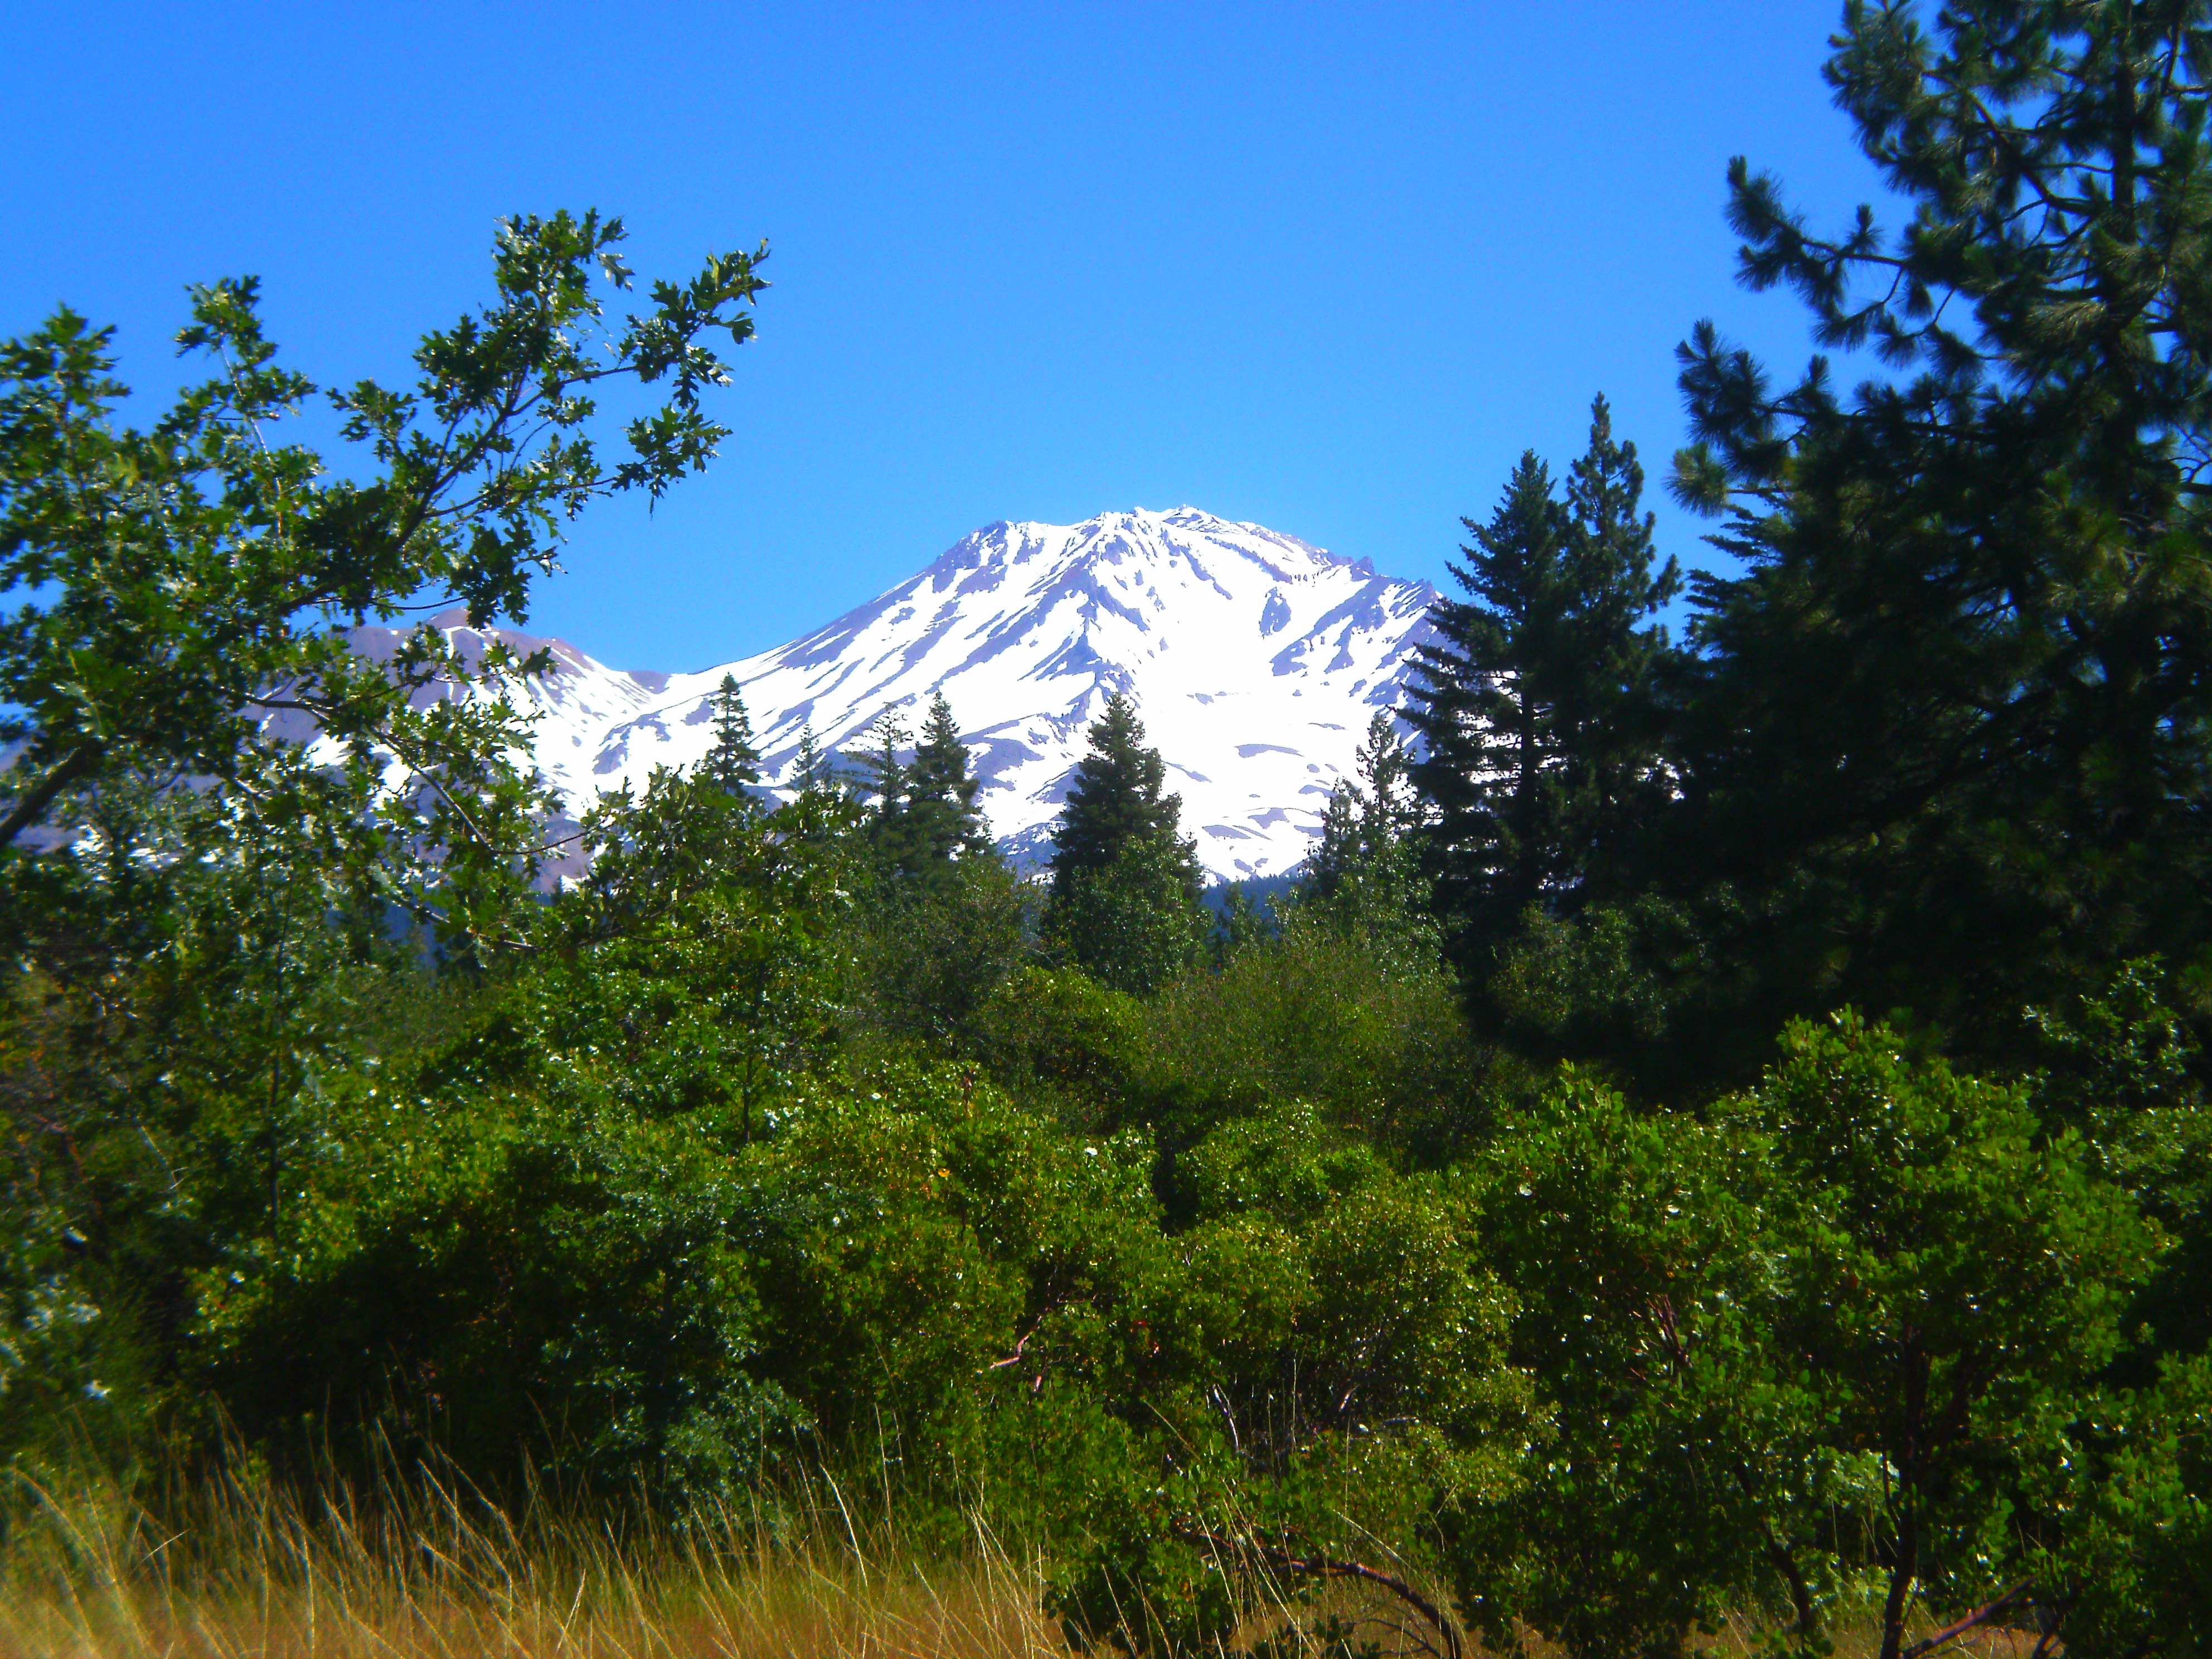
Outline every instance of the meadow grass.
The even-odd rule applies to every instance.
[[[244,1458],[226,1472],[147,1492],[77,1464],[45,1481],[15,1473],[0,1566],[0,1659],[1062,1659],[1071,1651],[1044,1607],[1047,1573],[1040,1556],[1007,1545],[973,1513],[959,1545],[920,1553],[902,1534],[886,1493],[871,1506],[825,1472],[805,1472],[767,1496],[670,1520],[641,1508],[584,1508],[531,1498],[509,1509],[436,1468],[380,1479],[366,1492],[340,1480],[283,1483]],[[1296,1634],[1334,1619],[1382,1656],[1422,1651],[1387,1605],[1334,1590],[1293,1620],[1277,1588],[1263,1584],[1236,1646],[1322,1654]],[[1984,1659],[2026,1659],[2035,1642],[2029,1632],[1982,1631],[1948,1650]],[[1836,1659],[1858,1659],[1877,1647],[1870,1626],[1838,1632]],[[1747,1630],[1723,1632],[1714,1652],[1750,1656],[1756,1640]]]
[[[640,1510],[591,1512],[530,1501],[513,1513],[436,1469],[364,1493],[335,1480],[303,1489],[269,1480],[249,1467],[143,1501],[106,1476],[17,1477],[12,1534],[0,1559],[0,1654],[72,1659],[459,1659],[505,1655],[515,1659],[693,1659],[693,1656],[955,1656],[1013,1659],[1067,1652],[1043,1605],[1042,1563],[1007,1550],[979,1522],[961,1547],[927,1562],[902,1549],[882,1517],[863,1518],[832,1479],[811,1476],[765,1505],[690,1512],[678,1525]]]

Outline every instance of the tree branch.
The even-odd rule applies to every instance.
[[[1990,1618],[2019,1602],[2033,1588],[2033,1580],[2021,1581],[1991,1601],[1966,1615],[1950,1626],[1904,1650],[1899,1659],[1917,1659],[1982,1624]]]
[[[42,779],[21,796],[0,824],[0,847],[9,846],[21,832],[34,825],[54,799],[66,788],[90,774],[105,755],[106,744],[95,739],[82,744],[49,770]]]
[[[1383,1589],[1418,1613],[1437,1632],[1443,1644],[1443,1659],[1464,1659],[1464,1649],[1457,1627],[1437,1606],[1402,1578],[1354,1561],[1337,1559],[1318,1554],[1301,1557],[1279,1547],[1227,1538],[1196,1528],[1176,1528],[1176,1534],[1186,1541],[1226,1553],[1249,1553],[1282,1570],[1322,1579],[1354,1579]]]

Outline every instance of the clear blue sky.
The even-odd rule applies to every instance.
[[[317,379],[398,378],[415,336],[484,298],[492,220],[505,212],[594,205],[625,216],[640,276],[685,272],[702,248],[773,244],[759,328],[718,409],[738,430],[718,467],[647,514],[623,506],[588,518],[531,620],[618,665],[690,669],[774,645],[891,586],[978,524],[1188,503],[1287,532],[1397,574],[1441,580],[1465,514],[1485,517],[1523,447],[1562,463],[1580,451],[1590,394],[1603,388],[1650,465],[1667,550],[1711,559],[1657,485],[1683,430],[1671,350],[1703,315],[1793,368],[1807,349],[1795,301],[1741,292],[1722,210],[1728,157],[1746,152],[1831,225],[1876,187],[1818,75],[1839,9],[1829,0],[1704,0],[1704,3],[1019,5],[111,4],[13,3],[0,194],[14,249],[0,271],[0,332],[21,331],[61,300],[120,328],[125,378],[149,390],[175,384],[168,348],[188,281],[258,273],[274,336]]]

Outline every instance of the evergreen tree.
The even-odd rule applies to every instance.
[[[1210,946],[1216,969],[1224,969],[1247,950],[1276,935],[1269,917],[1243,881],[1227,884],[1220,896],[1220,906],[1215,919]]]
[[[1145,730],[1126,695],[1111,694],[1102,714],[1086,732],[1091,750],[1079,763],[1062,811],[1051,866],[1054,891],[1058,895],[1078,873],[1104,869],[1133,842],[1179,835],[1180,796],[1164,793],[1165,764],[1158,750],[1144,746]]]
[[[933,696],[907,777],[907,811],[911,825],[912,854],[918,868],[942,866],[958,858],[981,856],[989,851],[991,843],[982,812],[975,803],[981,782],[972,769],[969,752],[961,740],[949,705],[940,690]]]
[[[1063,809],[1052,867],[1046,927],[1079,966],[1117,988],[1147,991],[1189,964],[1209,930],[1194,842],[1180,832],[1180,796],[1164,792],[1164,763],[1158,750],[1143,746],[1144,729],[1127,696],[1115,692],[1088,732],[1091,751],[1080,762]]]
[[[1420,806],[1411,781],[1413,760],[1389,711],[1377,711],[1356,755],[1355,775],[1333,790],[1323,812],[1320,844],[1306,863],[1306,878],[1296,897],[1296,912],[1361,938],[1393,962],[1434,969],[1439,941],[1419,877],[1414,836],[1419,827]]]
[[[1822,240],[1784,205],[1777,180],[1732,163],[1730,213],[1752,289],[1788,283],[1806,299],[1821,347],[1871,347],[1893,373],[1842,395],[1819,356],[1796,385],[1777,389],[1760,366],[1704,322],[1680,353],[1696,445],[1677,457],[1677,491],[1728,521],[1717,540],[1747,568],[1698,581],[1693,637],[1705,649],[1682,743],[1684,803],[1656,881],[1698,898],[1724,933],[1707,951],[1737,978],[1701,988],[1732,1024],[1766,1030],[1783,1012],[1853,1000],[2008,1042],[2021,1003],[2050,1000],[2117,958],[2155,951],[2197,964],[2212,961],[2212,589],[2203,579],[2212,530],[2212,205],[2204,1],[1962,0],[1924,27],[1907,7],[1850,4],[1826,76],[1890,186],[1914,204],[1912,222],[1893,240],[1864,207],[1838,237]]]
[[[975,801],[980,787],[942,692],[935,695],[910,759],[902,759],[909,735],[890,708],[878,720],[862,763],[877,804],[862,825],[869,880],[860,910],[866,1011],[861,1020],[884,1036],[944,1052],[973,1053],[991,998],[1030,951],[1036,913],[1036,893],[998,858]]]
[[[1475,544],[1461,548],[1468,562],[1448,567],[1471,599],[1438,599],[1429,616],[1441,642],[1419,647],[1407,717],[1425,744],[1413,779],[1431,810],[1422,847],[1440,911],[1460,934],[1474,930],[1493,937],[1542,890],[1548,871],[1545,860],[1564,841],[1550,793],[1559,748],[1543,668],[1559,659],[1565,580],[1559,568],[1563,517],[1547,468],[1531,451],[1522,457],[1487,526],[1463,519]]]
[[[1482,964],[1531,905],[1568,908],[1579,898],[1597,858],[1661,797],[1653,682],[1668,649],[1664,630],[1643,624],[1680,586],[1673,561],[1655,572],[1650,515],[1638,516],[1643,475],[1632,445],[1615,442],[1603,398],[1594,402],[1589,452],[1571,467],[1564,503],[1543,461],[1524,452],[1488,524],[1463,520],[1475,542],[1450,571],[1469,599],[1440,599],[1431,614],[1441,641],[1420,647],[1407,719],[1424,739],[1425,752],[1409,778],[1429,811],[1419,836],[1425,865],[1463,964]]]
[[[818,795],[832,793],[837,779],[832,758],[823,751],[811,720],[803,726],[788,777],[788,786],[800,795]]]
[[[1571,467],[1565,494],[1569,516],[1566,568],[1577,601],[1570,616],[1573,672],[1561,678],[1559,697],[1571,742],[1576,852],[1585,876],[1617,861],[1624,846],[1671,797],[1672,787],[1661,758],[1664,733],[1661,683],[1679,659],[1665,629],[1647,620],[1681,593],[1684,577],[1676,559],[1657,562],[1652,514],[1639,511],[1644,477],[1634,444],[1614,440],[1607,402],[1601,394],[1593,402],[1589,448]]]
[[[1355,777],[1339,781],[1323,809],[1320,845],[1306,862],[1307,880],[1316,897],[1330,897],[1358,881],[1380,879],[1403,885],[1409,873],[1410,836],[1419,823],[1419,804],[1411,787],[1413,757],[1397,732],[1395,718],[1388,711],[1377,711],[1355,756]]]
[[[708,782],[729,794],[740,795],[760,782],[759,756],[738,684],[732,676],[724,674],[714,698],[714,744],[701,764],[701,774]]]
[[[866,836],[878,870],[889,875],[909,862],[908,769],[900,756],[911,738],[894,708],[886,705],[868,731],[870,746],[863,749],[859,761],[862,791],[875,799],[866,823]]]
[[[886,707],[870,730],[871,744],[861,756],[862,788],[876,800],[866,829],[877,868],[887,879],[933,881],[957,859],[988,854],[991,845],[975,799],[980,786],[943,693],[934,696],[920,740],[905,760],[911,736],[894,709]]]

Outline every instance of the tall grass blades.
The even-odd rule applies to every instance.
[[[59,1659],[692,1659],[692,1656],[954,1656],[1014,1659],[1066,1651],[1044,1614],[1042,1563],[1009,1552],[979,1520],[953,1560],[928,1563],[904,1552],[888,1517],[858,1514],[832,1481],[810,1474],[745,1507],[693,1512],[678,1522],[641,1510],[586,1516],[538,1498],[507,1510],[444,1470],[427,1468],[364,1492],[335,1480],[295,1488],[245,1462],[213,1479],[141,1496],[106,1476],[15,1477],[13,1535],[0,1561],[0,1655]]]

